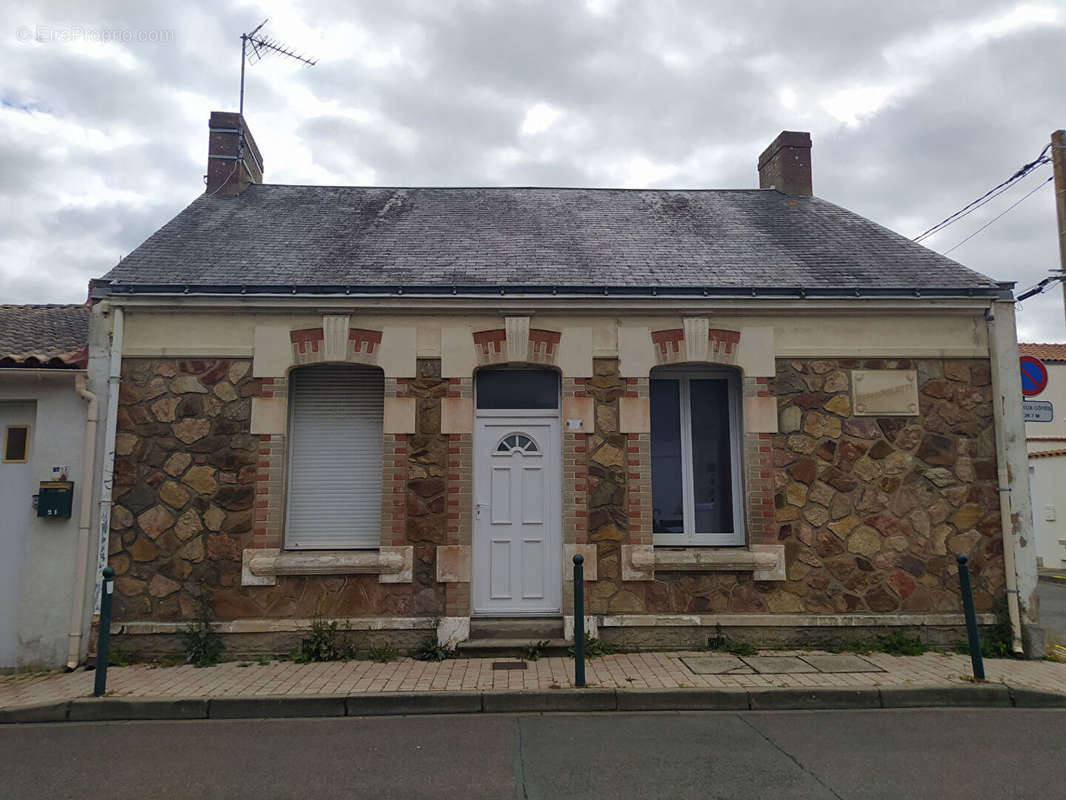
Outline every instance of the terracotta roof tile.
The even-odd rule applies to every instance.
[[[85,368],[87,361],[89,307],[85,305],[0,305],[0,368],[20,367],[29,368]]]
[[[1062,362],[1066,362],[1066,343],[1019,343],[1018,347],[1020,355],[1028,355],[1039,359],[1043,361]]]

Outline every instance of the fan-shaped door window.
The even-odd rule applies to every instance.
[[[535,441],[525,434],[517,433],[512,433],[502,438],[494,451],[499,454],[508,454],[517,451],[526,454],[535,454],[539,453],[539,449]]]

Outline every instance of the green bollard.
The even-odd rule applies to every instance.
[[[575,683],[576,687],[585,687],[585,653],[583,583],[583,555],[577,554],[573,556],[574,570],[573,578],[574,592],[574,637]]]
[[[105,694],[109,653],[111,611],[115,571],[110,567],[105,567],[102,573],[103,578],[98,633],[98,639],[94,687],[94,696],[99,697]]]
[[[958,562],[960,587],[967,630],[969,648],[974,676],[976,680],[985,681],[985,675],[970,581],[968,565],[968,557],[961,553],[956,556]]]

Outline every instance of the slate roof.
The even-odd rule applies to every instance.
[[[1019,355],[1027,355],[1040,359],[1041,361],[1058,362],[1066,362],[1066,344],[1056,343],[1018,343]]]
[[[428,287],[551,287],[574,291],[579,287],[746,289],[752,287],[822,289],[907,289],[996,290],[997,283],[856,214],[818,198],[789,196],[773,190],[701,190],[685,191],[529,188],[378,188],[270,185],[251,185],[238,196],[201,196],[105,275],[118,291],[156,286],[251,286],[253,292],[269,286]]]
[[[22,367],[29,368],[84,368],[87,363],[87,351],[89,308],[85,305],[0,305],[0,368]]]

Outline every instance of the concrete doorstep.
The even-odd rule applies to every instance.
[[[50,704],[0,710],[0,724],[56,722],[216,719],[261,719],[274,718],[499,713],[706,711],[888,709],[944,707],[1066,708],[1066,695],[991,683],[962,686],[920,687],[695,689],[578,689],[541,691],[407,692],[328,696],[276,696],[184,699],[84,698]]]

